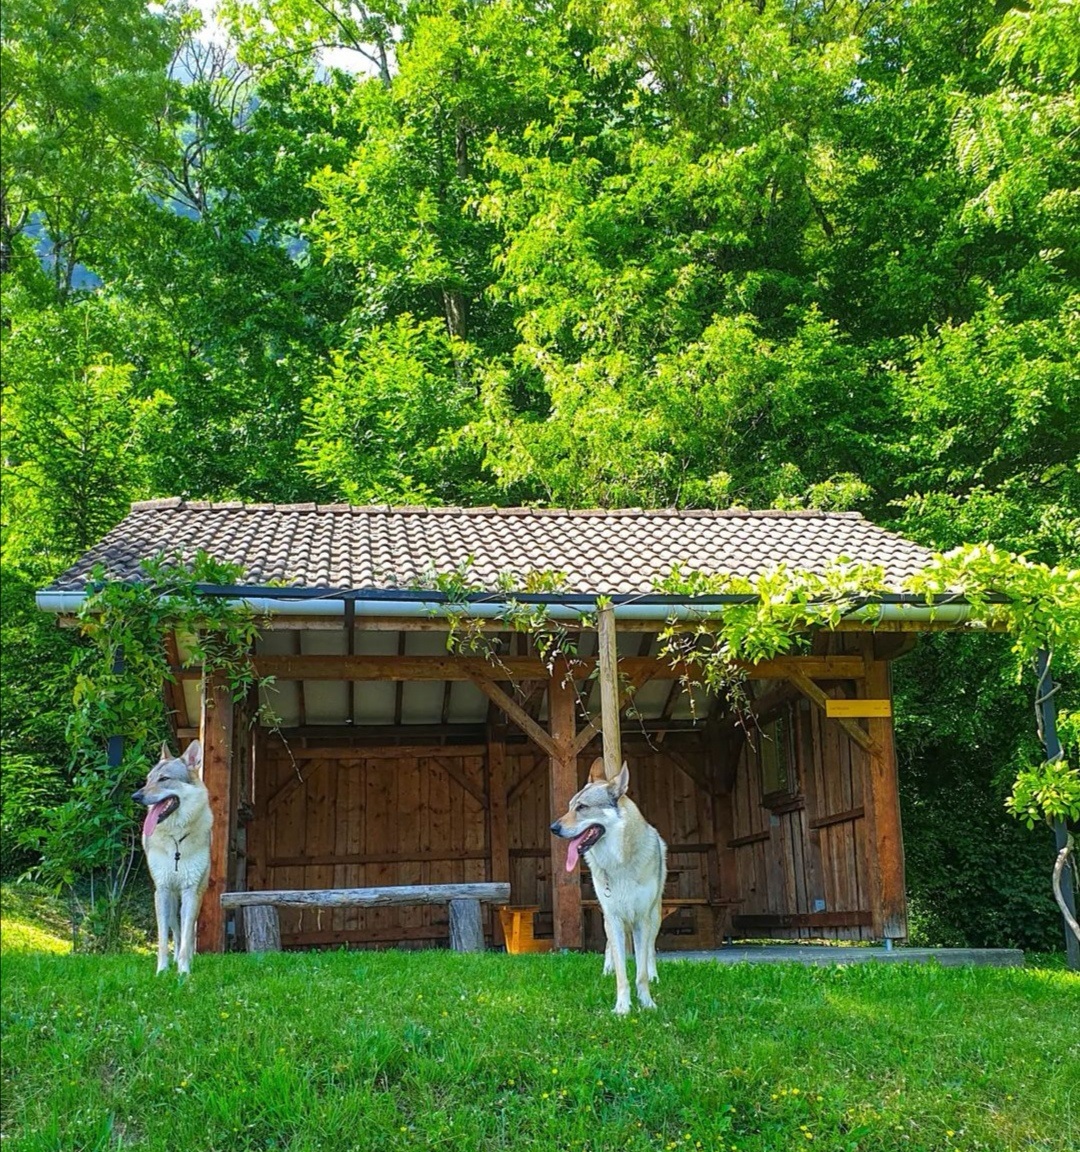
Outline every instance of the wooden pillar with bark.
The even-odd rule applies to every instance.
[[[235,811],[233,792],[233,765],[234,707],[230,690],[221,678],[211,677],[204,681],[200,725],[203,762],[203,781],[208,791],[213,821],[209,883],[203,898],[198,924],[197,947],[200,952],[223,952],[226,944],[226,914],[220,903],[221,894],[227,890],[230,849]]]
[[[621,736],[621,702],[620,698],[616,624],[613,606],[609,603],[598,608],[598,660],[600,685],[603,757],[605,776],[608,780],[614,780],[619,775],[622,765]]]
[[[889,663],[874,657],[873,644],[871,639],[865,646],[866,672],[865,687],[868,700],[889,702],[888,715],[867,716],[869,742],[864,788],[864,807],[866,812],[871,894],[875,936],[888,940],[903,940],[908,936],[906,901],[904,854],[891,703],[891,679]]]
[[[488,841],[490,850],[490,881],[510,883],[510,860],[507,803],[505,730],[501,727],[489,727],[487,757],[487,804]],[[496,914],[492,919],[493,940],[497,945],[504,942],[500,917]]]
[[[549,711],[550,733],[554,746],[550,754],[550,801],[552,822],[565,813],[570,799],[578,789],[576,739],[576,692],[568,670],[558,665],[549,682]],[[554,944],[556,949],[581,947],[583,942],[581,893],[579,871],[566,871],[568,842],[561,837],[551,836],[551,872]]]

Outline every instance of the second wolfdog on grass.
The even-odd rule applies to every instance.
[[[627,795],[629,769],[625,763],[615,780],[606,780],[602,759],[595,760],[587,784],[570,800],[568,812],[550,825],[553,834],[569,840],[566,869],[571,872],[584,852],[603,916],[606,938],[604,973],[615,972],[617,988],[615,1013],[622,1015],[630,1011],[630,991],[626,968],[627,936],[633,941],[638,999],[643,1008],[655,1008],[648,982],[657,979],[655,944],[662,918],[661,903],[666,874],[666,845],[655,828],[648,823]]]
[[[197,739],[177,758],[163,743],[159,760],[150,771],[146,784],[132,795],[134,800],[148,809],[143,826],[143,845],[154,886],[158,939],[157,972],[161,973],[169,967],[168,937],[171,932],[177,969],[183,975],[189,974],[195,947],[196,921],[209,876],[212,817],[207,790],[200,777],[201,745]]]

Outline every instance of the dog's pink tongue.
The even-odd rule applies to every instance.
[[[569,841],[566,866],[566,872],[572,872],[579,860],[579,843],[587,835],[587,831],[577,837]]]
[[[169,801],[163,800],[153,805],[149,808],[144,821],[143,830],[143,836],[148,837],[152,834],[158,823],[164,809]]]

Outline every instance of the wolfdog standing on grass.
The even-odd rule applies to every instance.
[[[630,1011],[630,992],[626,969],[627,935],[632,936],[638,998],[643,1009],[656,1007],[649,990],[649,979],[657,979],[655,944],[662,918],[661,903],[666,874],[666,845],[655,828],[649,824],[626,794],[630,776],[626,763],[615,780],[606,780],[601,758],[592,764],[588,783],[569,802],[569,811],[550,826],[553,834],[569,840],[566,870],[573,871],[581,853],[585,854],[603,916],[607,941],[604,974],[614,971],[618,987],[614,1013],[623,1015]]]
[[[201,744],[196,740],[177,758],[163,742],[158,763],[151,769],[145,785],[133,794],[133,799],[148,808],[143,827],[142,840],[154,886],[158,939],[157,973],[169,968],[168,936],[171,929],[177,969],[182,974],[189,973],[195,946],[196,920],[209,877],[212,816],[207,790],[200,777]]]

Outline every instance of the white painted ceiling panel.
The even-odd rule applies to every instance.
[[[298,685],[293,681],[277,681],[271,686],[266,688],[263,693],[264,703],[277,719],[281,727],[292,727],[298,725],[300,721],[299,696]],[[262,722],[267,723],[268,718],[264,717]]]
[[[401,723],[406,724],[440,724],[444,686],[443,682],[415,682],[405,684],[402,699]]]
[[[347,721],[349,704],[349,686],[346,682],[326,681],[306,681],[304,694],[306,719],[307,724],[341,724]]]
[[[358,682],[355,693],[356,703],[353,718],[354,723],[362,725],[385,724],[393,724],[396,698],[396,684],[384,681],[376,682]],[[344,722],[347,714],[343,714],[338,723]]]
[[[355,705],[351,717],[349,684],[339,681],[304,681],[304,720],[308,725],[353,723],[364,726],[393,725],[397,704],[397,684],[392,682],[358,682],[354,691]],[[358,628],[354,636],[354,652],[366,655],[395,655],[402,651],[402,635],[405,655],[447,655],[447,632],[420,631],[400,633]],[[266,655],[329,655],[345,655],[348,647],[345,630],[323,629],[306,631],[271,631],[259,636],[258,651]],[[402,688],[401,719],[402,724],[439,724],[443,714],[445,682],[406,682]],[[450,691],[448,723],[484,723],[490,711],[487,697],[470,681],[454,681]],[[281,681],[267,692],[267,702],[286,727],[300,724],[300,693],[295,682]],[[663,711],[673,680],[652,680],[637,690],[634,705],[641,718],[657,718]],[[679,693],[671,718],[704,720],[709,703],[699,692],[692,707],[686,691]],[[591,716],[598,714],[600,695],[596,679],[579,684],[583,696],[578,721],[583,724],[585,710]],[[643,633],[618,633],[619,656],[639,656],[643,651]],[[192,724],[198,722],[200,682],[185,680],[183,687]],[[596,655],[596,636],[586,632],[581,638],[580,656],[586,658]],[[511,638],[509,651],[518,651],[518,638]],[[546,696],[539,718],[547,722]]]

